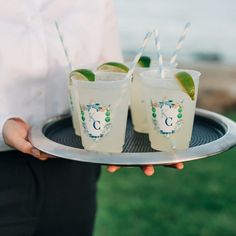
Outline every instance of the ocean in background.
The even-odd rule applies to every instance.
[[[226,0],[222,1],[216,0],[170,0],[172,1],[164,0],[114,0],[117,14],[122,46],[125,58],[132,57],[141,45],[144,36],[147,31],[152,29],[158,27],[160,31],[161,46],[163,54],[169,57],[175,48],[178,38],[183,30],[185,23],[191,21],[191,28],[185,40],[178,59],[183,61],[190,60],[216,61],[228,64],[236,64],[236,0]],[[150,42],[144,54],[154,56],[154,42]]]

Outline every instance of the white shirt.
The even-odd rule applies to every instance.
[[[68,112],[67,85],[68,70],[66,58],[53,21],[57,20],[64,35],[64,42],[67,47],[72,64],[76,67],[82,64],[94,64],[112,60],[117,62],[122,60],[119,46],[116,22],[113,10],[112,0],[19,0],[0,0],[0,69],[0,150],[7,150],[8,146],[3,143],[2,130],[5,121],[11,117],[20,117],[26,121],[32,126],[51,117]]]

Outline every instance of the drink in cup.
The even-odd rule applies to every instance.
[[[80,130],[79,119],[77,114],[78,114],[75,103],[76,99],[75,100],[75,95],[76,95],[73,88],[71,78],[69,78],[68,87],[68,96],[70,108],[70,110],[72,118],[72,124],[76,135],[80,136]]]
[[[95,75],[95,80],[94,82],[83,80],[73,79],[72,81],[78,94],[78,100],[75,102],[78,109],[81,123],[80,124],[82,143],[85,149],[95,151],[117,153],[122,152],[125,139],[125,134],[126,128],[128,107],[130,96],[130,79],[126,78],[126,73],[106,72],[97,72]]]
[[[131,88],[131,112],[133,127],[136,132],[147,133],[148,131],[147,121],[146,116],[145,106],[142,83],[141,82],[140,73],[141,73],[150,69],[150,67],[149,69],[151,61],[150,57],[142,56],[139,61],[135,69],[133,74],[133,78]]]
[[[95,76],[91,70],[89,69],[76,69],[78,70],[73,70],[70,74],[68,82],[68,94],[70,106],[70,112],[71,110],[73,129],[74,127],[75,133],[78,137],[79,136],[81,135],[79,119],[79,115],[78,106],[76,106],[76,102],[78,102],[78,94],[76,90],[77,88],[74,86],[73,85],[72,80],[74,79],[78,79],[78,73],[79,71],[80,79],[82,78],[84,80],[94,81],[95,80]],[[96,66],[94,65],[89,65],[90,68],[94,68]]]
[[[158,66],[158,62],[156,61],[151,62],[150,58],[145,56],[142,56],[135,70],[133,75],[133,79],[131,89],[131,107],[132,121],[134,129],[137,132],[144,133],[148,133],[148,126],[146,112],[144,95],[143,86],[141,79],[141,73],[151,70]],[[165,60],[164,63],[164,68],[175,68],[176,64],[171,65],[169,64],[169,60]]]
[[[165,72],[165,78],[161,78],[160,72],[157,70],[151,70],[141,74],[144,87],[146,110],[147,118],[149,129],[149,138],[153,149],[164,151],[183,150],[188,148],[191,139],[194,117],[197,97],[200,72],[191,70],[177,69],[167,69]]]

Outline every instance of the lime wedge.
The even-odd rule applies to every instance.
[[[106,63],[105,63],[101,65],[97,68],[97,71],[113,72],[117,72],[126,73],[129,71],[129,68],[125,65],[121,63],[115,62],[108,62]]]
[[[90,81],[95,81],[95,75],[91,70],[85,69],[77,69],[79,70],[75,70],[70,73],[70,78],[74,76],[75,78],[79,80]]]
[[[184,91],[185,92],[189,95],[192,100],[196,99],[195,98],[195,87],[193,79],[191,75],[186,72],[182,71],[183,72],[178,72],[176,75],[176,79],[177,79],[181,86]]]
[[[141,67],[147,68],[150,67],[151,61],[150,57],[145,56],[141,56],[141,57],[138,62],[138,66]]]

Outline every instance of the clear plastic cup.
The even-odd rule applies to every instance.
[[[77,108],[76,103],[76,92],[73,90],[75,89],[72,85],[72,81],[69,81],[68,84],[68,96],[70,108],[70,110],[72,118],[72,124],[76,135],[79,136],[81,135],[79,120]],[[71,80],[71,78],[68,79]]]
[[[78,115],[79,113],[77,109],[76,102],[78,99],[78,92],[77,94],[76,89],[73,85],[72,83],[73,75],[72,77],[68,79],[68,96],[70,108],[70,110],[72,118],[72,123],[75,133],[77,136],[81,136],[80,125],[79,121],[79,117]],[[79,64],[77,67],[77,69],[82,68],[87,68],[93,70],[97,67],[97,64]]]
[[[85,149],[93,151],[117,153],[122,152],[125,139],[125,135],[129,100],[130,100],[130,90],[131,80],[126,78],[126,74],[122,73],[106,72],[98,72],[96,75],[96,79],[94,82],[72,79],[73,85],[77,88],[76,91],[78,100],[76,100],[76,104],[79,114],[82,143]]]
[[[151,64],[151,68],[145,68],[137,67],[134,72],[133,77],[133,79],[131,89],[131,109],[132,121],[134,129],[137,132],[144,133],[148,133],[148,125],[147,121],[145,103],[144,98],[143,85],[141,79],[141,73],[158,68],[158,63],[159,62],[155,61]],[[164,68],[170,69],[171,68],[176,68],[177,64],[171,65],[169,63],[169,59],[164,60]]]
[[[144,90],[148,128],[149,137],[152,149],[163,151],[184,150],[188,148],[191,140],[194,117],[199,83],[200,72],[191,70],[179,69],[168,69],[165,74],[165,78],[162,79],[158,70],[150,70],[141,74]],[[183,89],[175,77],[175,74],[181,71],[185,71],[191,75],[194,81],[195,87],[195,98],[193,101],[190,97]]]

